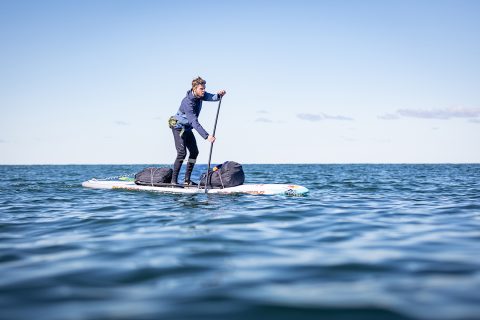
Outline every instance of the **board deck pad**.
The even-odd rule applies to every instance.
[[[196,186],[174,185],[166,184],[166,186],[152,186],[138,185],[131,181],[113,180],[102,180],[92,179],[82,183],[82,187],[97,189],[115,189],[137,191],[145,191],[169,193],[184,193],[188,194],[205,193],[205,188]],[[239,186],[220,189],[207,189],[207,193],[218,194],[243,194],[266,195],[284,194],[285,195],[303,195],[309,192],[309,190],[302,186],[291,184],[244,184]]]

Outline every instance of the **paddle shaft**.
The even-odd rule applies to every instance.
[[[208,187],[208,177],[211,165],[211,160],[213,148],[214,143],[212,142],[211,144],[209,158],[208,163],[208,167],[205,182],[205,193],[207,193]],[[213,135],[215,138],[215,134],[218,120],[220,108],[221,107],[222,97],[220,97],[220,98],[217,110],[215,122],[213,131]]]

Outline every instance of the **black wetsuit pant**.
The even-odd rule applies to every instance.
[[[186,182],[190,181],[191,174],[197,158],[199,153],[195,137],[191,130],[185,130],[181,136],[181,129],[172,128],[177,154],[173,167],[172,183],[178,183],[178,176],[183,162],[186,157],[187,148],[189,153],[189,157],[186,169],[185,176],[185,180]]]

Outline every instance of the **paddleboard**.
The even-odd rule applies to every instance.
[[[115,189],[137,191],[145,191],[169,193],[183,193],[188,194],[205,193],[205,189],[194,186],[169,186],[161,187],[136,185],[133,181],[111,180],[102,180],[92,179],[82,183],[82,187],[97,189]],[[292,195],[297,196],[306,194],[309,190],[303,186],[288,184],[245,184],[239,186],[220,189],[208,189],[206,193],[215,194],[242,194],[265,195]]]

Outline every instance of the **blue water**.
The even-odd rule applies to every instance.
[[[247,182],[296,183],[310,188],[310,195],[303,197],[235,195],[179,195],[113,190],[94,190],[82,188],[81,182],[90,178],[112,178],[138,172],[143,166],[106,165],[102,166],[0,166],[0,319],[334,319],[480,319],[480,165],[244,165]]]

